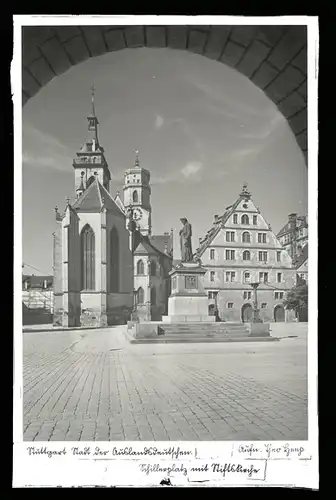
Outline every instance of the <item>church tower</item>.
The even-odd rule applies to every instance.
[[[151,236],[151,212],[152,212],[150,200],[151,191],[150,184],[150,172],[140,166],[139,159],[139,151],[136,151],[136,156],[134,166],[125,172],[123,192],[124,190],[124,204],[126,212],[132,210],[133,214],[133,219],[142,235]]]
[[[88,129],[87,138],[84,144],[76,154],[77,156],[73,161],[73,165],[75,172],[75,185],[77,198],[79,198],[83,193],[96,178],[104,186],[107,191],[109,191],[109,185],[111,178],[111,176],[105,156],[103,147],[99,144],[98,131],[98,119],[95,112],[94,95],[95,89],[93,85],[92,90],[91,109],[91,113],[87,116],[88,124]]]

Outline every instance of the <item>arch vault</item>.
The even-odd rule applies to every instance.
[[[23,95],[23,105],[52,79],[85,60],[112,51],[139,47],[168,48],[191,51],[226,64],[242,73],[261,89],[277,106],[288,122],[307,161],[307,26],[186,26],[118,26],[26,26],[22,28],[23,57],[22,80]]]

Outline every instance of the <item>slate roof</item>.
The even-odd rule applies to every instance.
[[[171,235],[172,234],[165,234],[163,235],[157,235],[149,236],[149,238],[150,244],[160,251],[162,253],[166,253],[171,256],[173,251],[173,239]]]
[[[169,257],[172,258],[172,256],[167,254],[156,247],[152,244],[151,239],[153,237],[142,236],[142,238],[140,242],[134,252],[135,255],[141,255],[145,254],[148,255],[161,255],[165,257]]]
[[[109,192],[103,187],[96,178],[92,183],[76,201],[73,205],[72,208],[80,212],[95,212],[100,211],[103,207],[117,215],[124,215],[123,213],[111,196]]]

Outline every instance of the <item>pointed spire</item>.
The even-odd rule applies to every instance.
[[[91,88],[91,94],[92,98],[91,96],[92,110],[92,115],[95,116],[95,112],[94,99],[95,92],[96,88],[95,89],[94,83]]]
[[[138,148],[135,152],[136,155],[135,160],[135,167],[140,167],[139,158],[139,152]]]

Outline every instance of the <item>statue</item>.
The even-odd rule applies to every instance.
[[[186,218],[182,218],[180,219],[183,225],[182,229],[179,232],[180,237],[181,257],[181,261],[184,262],[190,262],[193,260],[192,247],[191,245],[192,227],[191,225]]]

